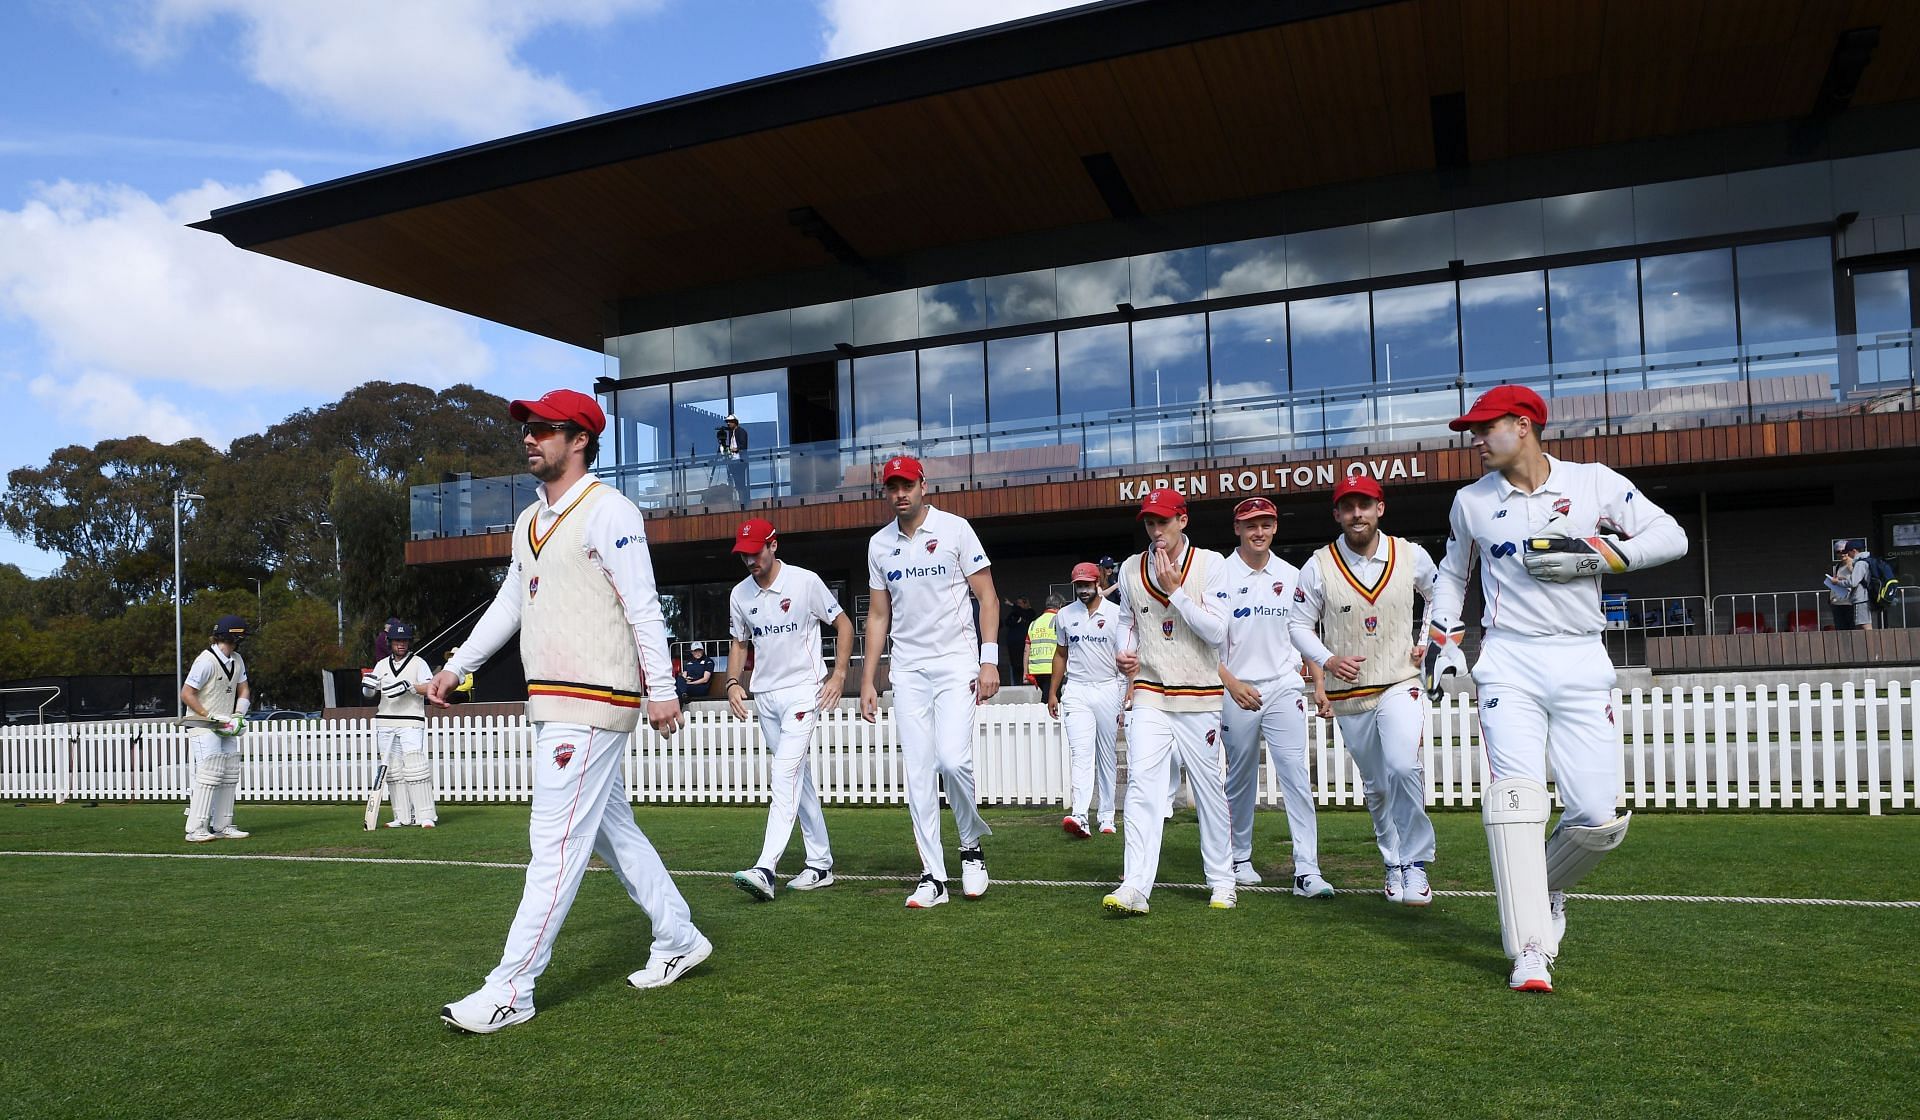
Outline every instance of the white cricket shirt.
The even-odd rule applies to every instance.
[[[909,537],[900,533],[897,520],[891,520],[871,537],[868,552],[869,588],[875,592],[883,592],[889,596],[891,653],[898,668],[916,668],[951,659],[978,665],[977,617],[966,580],[969,575],[991,566],[976,534],[967,520],[929,506],[920,526]]]
[[[730,632],[735,641],[751,643],[755,654],[751,679],[752,691],[758,694],[801,685],[817,685],[826,675],[822,651],[820,624],[832,624],[844,611],[816,573],[778,560],[769,586],[763,589],[751,575],[732,588],[729,599]],[[739,667],[730,667],[737,677]]]
[[[1279,681],[1284,685],[1300,687],[1300,656],[1289,637],[1288,629],[1293,595],[1301,575],[1298,568],[1270,553],[1260,569],[1248,565],[1238,548],[1224,555],[1225,600],[1215,598],[1228,617],[1226,642],[1221,648],[1222,667],[1243,682]]]
[[[1656,566],[1685,555],[1688,545],[1685,533],[1671,516],[1636,490],[1628,480],[1604,464],[1567,462],[1550,457],[1548,480],[1534,493],[1521,492],[1496,471],[1459,490],[1452,505],[1446,554],[1440,565],[1431,619],[1457,620],[1465,599],[1467,577],[1478,559],[1486,605],[1481,619],[1485,628],[1515,635],[1572,636],[1599,634],[1605,627],[1598,578],[1555,583],[1535,579],[1524,566],[1526,539],[1542,531],[1557,513],[1565,517],[1569,537],[1594,536],[1605,521],[1626,540],[1620,550],[1634,569]]]
[[[1090,612],[1078,599],[1055,612],[1056,630],[1062,647],[1066,650],[1068,687],[1074,684],[1100,685],[1113,683],[1122,678],[1116,663],[1121,614],[1118,604],[1102,596],[1095,596],[1095,607]]]
[[[1292,643],[1302,655],[1321,666],[1337,652],[1327,647],[1318,632],[1326,598],[1319,565],[1311,560],[1300,572],[1299,584],[1291,606],[1289,624]],[[1434,617],[1433,608],[1438,570],[1428,551],[1405,538],[1396,538],[1398,542],[1398,562],[1411,562],[1415,592],[1425,603],[1426,615],[1408,636],[1409,646],[1425,640],[1426,618]],[[1362,556],[1348,546],[1343,535],[1333,543],[1353,577],[1369,588],[1377,587],[1387,565],[1385,534],[1377,536],[1374,556]]]

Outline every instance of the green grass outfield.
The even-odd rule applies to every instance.
[[[901,908],[915,862],[905,808],[828,810],[840,874],[899,876],[756,904],[720,876],[678,880],[716,954],[679,984],[642,994],[623,982],[647,958],[648,926],[609,874],[589,874],[537,992],[538,1018],[494,1037],[459,1036],[437,1020],[438,1007],[473,990],[497,957],[523,881],[517,869],[403,864],[397,858],[524,862],[525,806],[445,806],[441,829],[360,832],[358,805],[241,805],[252,840],[184,845],[179,804],[0,807],[0,850],[365,857],[386,863],[0,856],[2,1114],[8,1117],[1023,1117],[1912,1116],[1920,1106],[1920,910],[1675,902],[1577,901],[1551,997],[1508,993],[1492,899],[1443,896],[1423,912],[1381,901],[1364,813],[1322,812],[1323,865],[1345,895],[1323,902],[1248,891],[1233,912],[1210,911],[1203,892],[1160,888],[1146,919],[1105,918],[1098,887],[996,885],[985,898],[915,913]],[[1920,817],[1709,814],[1638,815],[1626,845],[1581,887],[1591,893],[1920,900]],[[988,860],[996,879],[1115,881],[1120,840],[1068,841],[1054,811],[992,810]],[[676,871],[732,872],[754,857],[765,818],[761,808],[641,807],[637,817]],[[1490,883],[1477,813],[1441,813],[1437,890],[1485,890]],[[1187,813],[1169,830],[1162,882],[1198,880],[1197,831]],[[1288,868],[1282,815],[1260,814],[1255,857],[1273,884]]]

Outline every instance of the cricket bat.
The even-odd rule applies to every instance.
[[[377,771],[375,781],[367,799],[363,821],[365,830],[371,831],[377,828],[386,767],[383,762]]]

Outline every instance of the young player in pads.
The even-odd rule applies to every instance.
[[[1490,785],[1483,795],[1483,811],[1512,989],[1551,992],[1550,971],[1565,927],[1564,894],[1623,839],[1631,816],[1614,813],[1621,790],[1621,747],[1610,704],[1615,675],[1604,646],[1599,576],[1666,564],[1686,554],[1687,538],[1675,520],[1604,464],[1567,462],[1546,455],[1539,440],[1548,412],[1540,396],[1524,387],[1502,385],[1481,396],[1451,427],[1468,433],[1487,474],[1457,492],[1451,509],[1448,548],[1439,570],[1426,663],[1430,684],[1446,648],[1456,645],[1467,580],[1477,558],[1485,600],[1485,641],[1473,670]],[[1550,804],[1545,784],[1548,757],[1565,810],[1551,837],[1544,835]]]
[[[534,401],[513,401],[529,471],[543,485],[513,528],[513,562],[495,599],[455,656],[431,680],[427,700],[439,707],[462,681],[518,631],[529,696],[526,710],[534,728],[533,787],[529,829],[530,855],[521,902],[511,924],[502,958],[478,990],[440,1011],[447,1024],[471,1033],[489,1033],[528,1021],[535,1015],[533,993],[592,855],[598,854],[652,923],[652,951],[646,966],[627,977],[634,988],[671,984],[708,957],[713,946],[698,930],[659,855],[635,822],[622,773],[628,743],[643,711],[652,729],[669,736],[681,726],[664,623],[641,517],[631,501],[590,474],[605,416],[592,396],[557,389]]]
[[[922,465],[912,457],[898,456],[884,465],[881,480],[896,517],[872,536],[868,549],[869,599],[861,703],[862,719],[877,721],[878,699],[875,683],[879,652],[890,648],[894,710],[906,765],[908,804],[922,867],[921,879],[906,901],[907,908],[926,909],[948,901],[946,861],[942,850],[939,796],[942,779],[956,823],[964,895],[976,899],[988,889],[989,879],[980,844],[990,831],[977,809],[973,769],[974,705],[989,701],[999,688],[997,643],[979,641],[976,635],[994,635],[999,601],[985,552],[968,521],[928,505]],[[968,610],[969,592],[978,610]]]
[[[1227,614],[1227,639],[1221,650],[1220,678],[1226,692],[1221,711],[1226,760],[1225,791],[1231,815],[1231,858],[1235,881],[1245,886],[1262,881],[1251,861],[1260,746],[1264,740],[1283,794],[1293,851],[1295,896],[1313,898],[1334,896],[1334,888],[1321,876],[1317,855],[1317,824],[1307,758],[1307,699],[1303,691],[1302,661],[1288,634],[1290,607],[1301,572],[1270,552],[1278,521],[1276,506],[1265,497],[1243,499],[1234,509],[1234,530],[1240,545],[1223,559],[1230,597],[1213,601]]]
[[[393,818],[386,827],[393,828],[415,825],[430,830],[438,825],[432,791],[431,770],[425,751],[425,688],[433,675],[422,660],[411,653],[415,633],[412,626],[401,621],[388,626],[389,654],[361,677],[362,695],[379,698],[374,721],[377,755],[385,764]]]
[[[769,521],[755,518],[742,523],[732,546],[750,574],[730,591],[730,668],[745,665],[749,645],[755,660],[750,679],[752,700],[771,762],[771,803],[762,851],[754,866],[733,875],[735,884],[759,900],[772,901],[778,860],[791,838],[797,815],[805,848],[805,866],[786,886],[799,891],[832,885],[832,856],[824,817],[808,764],[808,748],[820,714],[832,708],[842,698],[853,633],[852,622],[816,573],[777,559],[777,531]],[[724,687],[731,711],[737,719],[748,719],[748,686],[736,676],[728,676]],[[832,673],[824,672],[820,636],[822,623],[835,627],[835,657]]]
[[[1061,826],[1070,837],[1089,838],[1088,814],[1097,788],[1100,808],[1099,825],[1101,833],[1115,832],[1116,738],[1127,682],[1118,669],[1114,653],[1122,622],[1119,607],[1100,593],[1100,570],[1092,563],[1080,563],[1071,570],[1070,577],[1075,600],[1054,614],[1058,642],[1052,661],[1046,700],[1051,717],[1063,720],[1070,751],[1071,803]]]
[[[1223,697],[1218,650],[1227,640],[1227,617],[1221,608],[1231,590],[1223,557],[1192,545],[1183,533],[1188,521],[1186,498],[1170,488],[1156,488],[1146,496],[1137,515],[1148,535],[1149,547],[1121,565],[1119,668],[1132,677],[1128,717],[1129,769],[1124,838],[1124,878],[1117,890],[1102,899],[1107,912],[1121,916],[1146,915],[1158,867],[1171,758],[1177,754],[1187,771],[1197,811],[1204,871],[1214,909],[1234,908],[1236,891],[1230,855],[1230,819],[1224,787],[1225,759],[1219,733]]]
[[[1385,896],[1389,901],[1424,907],[1433,901],[1426,870],[1435,853],[1435,833],[1425,807],[1426,792],[1422,760],[1429,706],[1419,682],[1422,645],[1413,605],[1417,594],[1429,607],[1434,599],[1435,563],[1420,545],[1378,532],[1386,502],[1378,481],[1363,475],[1350,475],[1335,485],[1333,511],[1342,536],[1317,551],[1303,568],[1290,619],[1292,641],[1309,662],[1323,666],[1328,675],[1327,693],[1347,747],[1364,780],[1377,843],[1385,866]]]
[[[221,617],[213,627],[210,646],[196,657],[186,676],[180,694],[185,709],[181,722],[188,728],[193,761],[185,840],[198,843],[219,839],[243,839],[251,834],[234,826],[233,816],[240,773],[239,738],[246,728],[245,716],[250,706],[250,692],[244,661],[238,653],[238,644],[249,632],[237,615]]]

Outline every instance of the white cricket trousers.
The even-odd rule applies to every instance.
[[[905,668],[895,661],[891,680],[894,697],[894,713],[906,771],[906,794],[923,873],[943,882],[947,879],[945,856],[941,845],[940,784],[944,778],[947,800],[953,812],[961,850],[975,848],[991,831],[978,813],[973,767],[973,737],[975,722],[975,687],[980,667],[970,659],[957,659],[949,663]]]
[[[1061,718],[1070,749],[1071,801],[1069,813],[1085,822],[1097,790],[1100,809],[1099,827],[1112,827],[1115,822],[1116,745],[1119,718],[1127,687],[1124,678],[1102,683],[1067,682],[1060,704]]]
[[[1336,715],[1345,746],[1364,780],[1383,864],[1392,867],[1432,861],[1435,851],[1435,833],[1427,812],[1423,755],[1429,708],[1424,692],[1415,681],[1389,687],[1369,711]]]
[[[805,684],[754,695],[754,704],[770,763],[771,801],[763,847],[755,865],[777,873],[777,863],[791,837],[797,818],[804,842],[806,865],[823,870],[831,869],[832,859],[825,820],[809,764],[809,746],[818,721],[819,685]]]
[[[1230,818],[1224,787],[1225,757],[1219,738],[1219,712],[1170,712],[1137,704],[1128,714],[1129,775],[1125,823],[1123,884],[1150,896],[1157,874],[1164,824],[1163,812],[1169,797],[1170,758],[1177,755],[1184,766],[1197,811],[1204,876],[1210,888],[1234,886],[1229,848]]]
[[[1307,757],[1307,715],[1297,672],[1288,677],[1245,682],[1260,691],[1262,706],[1257,712],[1244,709],[1228,695],[1222,707],[1222,735],[1225,745],[1226,766],[1225,791],[1231,814],[1230,858],[1234,863],[1251,860],[1261,741],[1265,742],[1282,796],[1292,843],[1295,875],[1318,874],[1317,825]]]
[[[1488,783],[1510,777],[1527,778],[1545,785],[1549,759],[1556,789],[1564,805],[1562,824],[1591,827],[1611,822],[1623,787],[1622,753],[1611,704],[1615,673],[1599,635],[1541,637],[1512,634],[1490,629],[1472,674],[1477,686],[1479,718],[1489,772]]]
[[[654,952],[670,954],[692,950],[700,939],[686,903],[653,846],[635,822],[622,771],[631,733],[544,721],[535,724],[534,783],[529,829],[530,854],[522,900],[512,922],[500,964],[488,974],[485,987],[504,1003],[530,1008],[535,982],[549,964],[552,948],[593,854],[598,854],[651,921]]]
[[[424,725],[413,727],[375,727],[377,753],[387,766],[387,781],[394,820],[407,825],[437,823],[437,813],[432,792],[431,769],[425,753]]]

